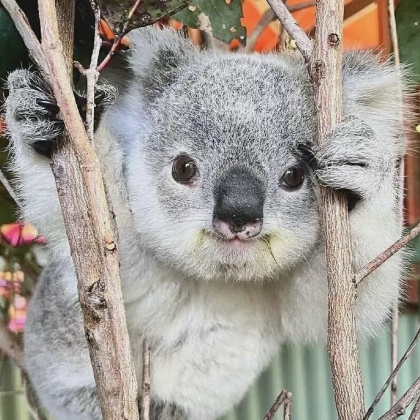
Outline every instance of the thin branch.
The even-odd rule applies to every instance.
[[[274,416],[281,405],[287,399],[288,395],[288,391],[286,390],[282,390],[264,417],[263,420],[271,420]]]
[[[395,4],[394,0],[388,0],[388,13],[390,30],[392,47],[394,56],[394,61],[397,68],[400,68],[400,63],[399,46],[398,42],[397,29],[395,15]]]
[[[147,344],[145,339],[143,346],[143,370],[142,385],[141,408],[141,420],[150,420],[150,371],[151,349]]]
[[[5,323],[0,319],[0,349],[20,368],[24,371],[24,356],[22,344],[19,342],[18,337],[11,332],[10,331]]]
[[[364,417],[363,420],[368,420],[374,411],[375,407],[379,402],[389,385],[395,377],[416,346],[419,340],[420,336],[420,328],[416,334],[413,340],[401,359],[389,377],[375,398],[372,404],[369,408]]]
[[[94,43],[89,70],[86,71],[87,86],[86,107],[86,121],[87,133],[90,141],[93,142],[94,138],[94,124],[95,102],[95,87],[99,77],[99,72],[97,68],[102,41],[100,35],[100,8],[93,2],[91,2],[92,8],[94,12],[95,20]]]
[[[420,418],[420,398],[418,398],[412,411],[408,420],[419,420]]]
[[[128,14],[127,18],[120,33],[114,33],[114,41],[110,51],[109,51],[107,55],[99,65],[97,68],[97,70],[99,73],[103,71],[109,63],[115,54],[119,49],[121,45],[122,40],[124,36],[128,31],[130,23],[135,13],[140,5],[142,0],[137,0],[133,6],[130,10]]]
[[[21,205],[20,201],[17,195],[11,186],[9,182],[1,169],[0,170],[0,183],[3,184],[3,185],[10,196],[18,206],[19,208]]]
[[[379,418],[378,420],[394,420],[401,416],[405,414],[407,407],[412,403],[414,399],[419,397],[420,393],[420,376],[414,383],[406,392],[389,411]]]
[[[358,285],[362,281],[369,275],[408,243],[420,234],[420,222],[407,234],[397,241],[374,259],[374,260],[364,266],[355,276],[353,281]]]
[[[275,14],[291,37],[295,40],[298,48],[306,61],[309,62],[313,48],[311,40],[301,28],[290,12],[285,4],[280,0],[266,0]]]
[[[245,52],[249,52],[253,51],[258,40],[261,35],[270,23],[271,24],[277,17],[273,10],[269,7],[262,16],[257,24],[251,33],[247,38],[246,46],[240,49]],[[316,1],[307,1],[294,5],[288,6],[289,13],[292,13],[312,7],[316,5]]]
[[[42,72],[44,76],[48,76],[48,71],[40,43],[37,37],[33,31],[24,12],[22,10],[18,5],[15,0],[1,0],[1,2],[10,15],[29,52],[30,57]]]
[[[399,313],[398,303],[393,309],[392,320],[392,329],[391,352],[391,368],[393,372],[398,364],[398,335]],[[396,403],[398,398],[397,385],[397,374],[391,381],[391,407]]]
[[[284,401],[284,410],[283,419],[286,420],[292,420],[291,412],[292,398],[292,393],[288,391],[287,392],[286,398]]]

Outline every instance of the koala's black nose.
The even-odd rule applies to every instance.
[[[215,204],[213,216],[213,225],[216,231],[229,239],[236,237],[240,239],[245,239],[254,237],[258,235],[262,229],[263,213],[263,209],[265,197],[265,190],[263,182],[247,169],[240,167],[235,167],[226,172],[215,187],[214,192]]]

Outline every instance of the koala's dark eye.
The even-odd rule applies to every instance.
[[[287,189],[297,189],[301,186],[303,182],[305,177],[305,173],[303,169],[302,168],[298,166],[294,166],[287,169],[283,175],[281,179],[281,185]]]
[[[172,175],[175,181],[179,182],[177,183],[187,184],[192,182],[194,177],[197,173],[197,167],[193,159],[188,156],[183,154],[176,157],[173,162],[172,171]]]

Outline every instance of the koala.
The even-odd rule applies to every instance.
[[[119,228],[122,286],[133,360],[139,382],[142,376],[142,343],[145,338],[151,346],[151,420],[213,420],[223,415],[242,399],[249,387],[284,342],[312,342],[326,339],[327,313],[327,276],[317,192],[318,183],[347,193],[354,269],[358,270],[400,237],[398,164],[407,147],[401,116],[407,111],[399,99],[399,85],[406,95],[405,81],[390,63],[383,63],[375,55],[365,52],[348,52],[343,57],[344,120],[326,136],[323,146],[318,146],[313,91],[304,61],[298,54],[247,54],[197,50],[181,35],[171,29],[148,28],[131,31],[132,46],[125,70],[115,79],[120,87],[116,101],[104,111],[95,134],[95,145]],[[78,299],[76,278],[50,164],[49,155],[63,128],[50,88],[39,76],[24,69],[9,74],[5,114],[11,141],[12,165],[22,203],[21,217],[37,226],[47,239],[51,262],[44,270],[30,305],[24,338],[26,366],[41,402],[54,420],[102,420]],[[358,334],[372,336],[386,320],[399,299],[404,267],[404,255],[397,253],[359,285],[355,305]]]

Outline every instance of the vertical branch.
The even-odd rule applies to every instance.
[[[392,50],[394,54],[394,62],[398,71],[400,71],[400,64],[399,49],[397,31],[395,16],[395,7],[394,0],[388,0],[388,18],[390,30]],[[399,315],[398,302],[393,309],[392,318],[392,332],[391,355],[391,363],[392,371],[394,371],[398,362],[398,331]],[[403,231],[404,223],[404,180],[405,170],[404,157],[400,162],[398,173],[399,173],[399,195],[398,199],[400,223],[401,223],[401,232]],[[391,406],[397,403],[397,376],[396,374],[391,383]],[[398,91],[399,91],[400,101],[402,101],[402,90],[400,85]],[[400,119],[402,119],[403,115],[400,115]]]
[[[137,386],[131,356],[120,282],[116,226],[113,213],[108,206],[108,202],[99,162],[93,150],[77,108],[68,73],[70,57],[65,58],[62,51],[71,51],[70,47],[63,47],[59,35],[59,29],[55,0],[39,0],[39,7],[43,50],[51,78],[52,87],[66,127],[66,133],[60,140],[58,150],[54,153],[52,166],[69,242],[78,280],[79,298],[83,313],[85,332],[89,347],[91,360],[104,420],[125,419],[138,420],[137,395]],[[74,1],[60,0],[57,9],[74,8]],[[62,22],[62,30],[72,30],[73,22]],[[59,16],[69,16],[72,12],[65,13],[63,9]],[[69,36],[64,38],[68,43],[73,38]]]
[[[328,334],[327,343],[336,407],[340,420],[361,419],[364,414],[364,396],[363,381],[359,365],[354,307],[356,290],[353,281],[347,199],[343,193],[320,186],[322,220],[324,229],[328,284]],[[342,34],[344,7],[344,0],[335,0],[325,1],[317,0],[315,45],[310,61],[310,73],[314,88],[315,103],[318,114],[318,138],[321,145],[325,135],[342,119]]]
[[[141,420],[150,420],[150,367],[151,351],[150,347],[145,340],[143,344],[143,374],[142,385],[141,408]]]
[[[355,284],[352,280],[352,263],[347,201],[344,193],[328,189],[321,186],[320,190],[322,219],[325,236],[325,244],[328,284],[328,337],[327,341],[336,406],[340,420],[362,419],[364,414],[364,395],[363,382],[358,360],[358,354],[354,305],[356,293]],[[342,33],[344,9],[344,0],[317,0],[315,45],[313,47],[309,39],[293,18],[281,0],[267,0],[273,10],[290,36],[294,39],[298,48],[309,65],[309,72],[313,84],[318,126],[318,137],[321,145],[325,135],[342,119]]]
[[[392,321],[392,330],[391,353],[391,368],[393,372],[398,364],[398,330],[399,316],[398,305],[393,308]],[[391,407],[397,402],[397,374],[391,379]]]

